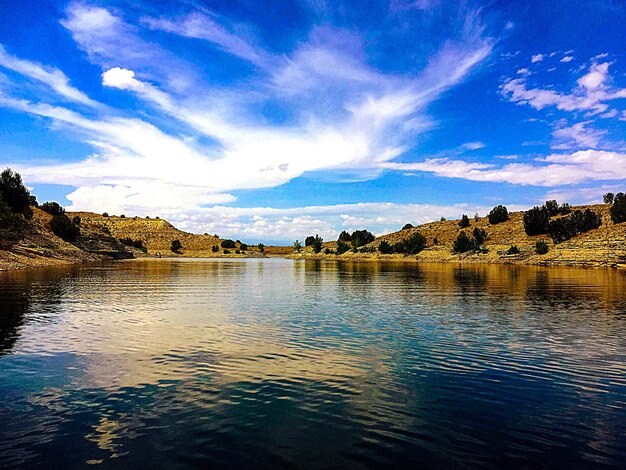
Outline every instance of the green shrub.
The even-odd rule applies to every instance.
[[[375,240],[374,235],[370,232],[366,230],[355,230],[351,235],[351,239],[352,243],[359,247],[367,244]]]
[[[235,254],[240,254],[240,250],[236,249],[235,252]]]
[[[36,199],[32,196],[24,185],[20,174],[12,171],[9,167],[0,174],[0,199],[10,208],[13,213],[21,213],[26,215],[25,210],[30,207],[30,206],[33,201],[36,205]]]
[[[312,246],[315,240],[315,237],[313,236],[307,236],[305,239],[305,247]]]
[[[24,232],[26,224],[25,220],[20,214],[14,213],[10,206],[3,201],[0,196],[0,249],[8,249],[24,237]]]
[[[339,241],[348,243],[352,241],[352,238],[350,234],[346,231],[342,231],[339,236],[337,241],[339,242]]]
[[[336,250],[338,255],[341,255],[346,252],[350,250],[350,245],[347,244],[347,243],[340,241],[338,241],[337,244],[337,250]]]
[[[147,250],[147,249],[144,244],[145,243],[141,240],[134,240],[129,237],[125,238],[122,238],[118,240],[125,245],[139,249],[146,254]]]
[[[401,230],[405,230],[414,228],[414,226],[412,224],[408,223],[404,225]]]
[[[610,192],[609,192],[603,195],[603,202],[606,204],[612,204],[614,199],[614,193]]]
[[[548,224],[550,220],[550,215],[548,210],[543,206],[536,206],[525,212],[523,218],[525,233],[530,236],[538,235],[546,233],[548,229]]]
[[[215,253],[219,251],[219,247],[217,245],[213,245],[211,249],[213,253]]]
[[[61,215],[65,213],[65,209],[56,202],[46,202],[42,204],[41,203],[40,209],[54,216],[57,215]]]
[[[106,218],[107,217],[109,217],[109,214],[106,212],[105,212],[101,215]]]
[[[225,254],[230,254],[230,251],[228,249],[224,249],[223,252]]]
[[[476,247],[475,241],[470,238],[463,230],[459,234],[453,244],[453,251],[456,253],[463,253],[474,250]]]
[[[327,255],[332,254],[332,251],[328,248],[326,248],[324,252]]]
[[[248,249],[248,245],[244,243],[240,243],[240,249],[243,251],[247,251]]]
[[[264,253],[265,251],[265,245],[263,243],[259,243],[258,245],[258,249],[260,253]]]
[[[583,211],[577,210],[569,215],[550,221],[548,225],[548,232],[554,243],[557,244],[572,238],[577,235],[597,228],[601,226],[602,220],[601,216],[588,208]]]
[[[171,251],[175,253],[179,253],[182,248],[182,243],[179,241],[181,240],[176,239],[171,242],[171,246],[170,247]]]
[[[542,255],[547,253],[549,249],[548,245],[545,240],[537,240],[536,244],[535,245],[535,249],[536,253]]]
[[[421,233],[417,232],[410,237],[404,241],[404,254],[416,254],[422,251],[426,248],[427,244],[427,240]]]
[[[293,244],[293,247],[296,252],[300,252],[302,248],[301,242],[299,240],[295,240]]]
[[[506,251],[507,256],[508,255],[518,254],[520,253],[520,249],[517,246],[513,245]]]
[[[566,215],[570,213],[571,211],[571,205],[565,202],[560,205],[558,212],[561,215]]]
[[[393,253],[393,249],[391,245],[385,240],[381,241],[378,247],[378,250],[383,254],[389,254]]]
[[[483,245],[485,241],[487,238],[487,234],[485,230],[477,227],[475,227],[472,232],[472,235],[475,241],[478,246]]]
[[[559,206],[557,201],[555,200],[547,200],[549,201],[545,201],[544,206],[550,216],[553,216],[559,214]]]
[[[221,242],[221,247],[229,249],[230,248],[235,248],[236,246],[236,242],[230,239],[226,239]]]
[[[313,250],[316,254],[320,252],[322,248],[323,238],[316,234],[313,241],[312,245]]]
[[[466,228],[470,226],[470,222],[469,217],[465,214],[463,214],[459,222],[459,227],[462,228]]]
[[[509,217],[509,213],[506,207],[502,205],[498,205],[493,208],[488,215],[488,219],[490,224],[494,225],[506,221]]]
[[[65,241],[71,242],[75,240],[80,233],[80,228],[71,221],[68,216],[64,214],[54,215],[50,223],[50,227],[53,233]]]
[[[610,209],[610,214],[611,218],[614,223],[621,223],[626,221],[626,194],[619,192],[615,196],[612,202],[612,205]]]
[[[78,216],[74,216],[72,220],[72,222],[76,225],[80,225],[81,221],[81,218]]]

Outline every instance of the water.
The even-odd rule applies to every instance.
[[[409,465],[421,468],[595,468],[624,466],[626,459],[626,271],[487,266],[352,264],[274,260],[150,260],[0,274],[0,467],[73,468],[97,464],[103,467],[348,468]]]

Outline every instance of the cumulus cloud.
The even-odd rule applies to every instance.
[[[626,98],[626,88],[614,88],[610,87],[609,62],[592,64],[586,73],[578,79],[577,86],[569,93],[559,92],[549,88],[535,88],[529,87],[526,78],[515,78],[506,80],[501,87],[501,93],[511,101],[520,105],[529,105],[538,110],[553,107],[565,111],[585,111],[591,115],[605,113],[609,110],[609,103],[615,100]]]
[[[552,148],[560,150],[567,149],[577,149],[581,148],[590,149],[595,149],[599,147],[604,137],[608,134],[608,130],[599,129],[595,129],[588,127],[593,121],[588,120],[569,126],[560,126],[552,132],[553,141]]]
[[[536,63],[540,62],[544,59],[544,55],[542,54],[536,54],[531,57],[531,61],[532,63]]]
[[[574,59],[573,56],[564,56],[561,60],[560,58],[560,62],[564,63],[568,63],[572,61]]]

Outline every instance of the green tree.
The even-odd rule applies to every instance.
[[[487,234],[485,230],[477,227],[475,227],[472,232],[472,235],[475,241],[478,246],[483,245],[485,241],[487,238]]]
[[[305,247],[312,246],[315,240],[315,237],[311,235],[312,236],[307,236],[305,239]]]
[[[213,245],[211,249],[213,253],[215,253],[219,251],[219,247],[217,245]]]
[[[547,232],[550,219],[549,211],[544,206],[536,206],[524,213],[523,220],[524,228],[527,235],[531,236],[543,234]]]
[[[614,223],[621,223],[626,221],[626,195],[622,192],[618,192],[615,196],[613,200],[612,205],[610,209],[610,214],[611,218]]]
[[[459,227],[461,228],[465,228],[470,226],[470,221],[469,217],[465,214],[463,214],[459,222]]]
[[[498,205],[493,208],[488,215],[488,219],[490,224],[494,225],[506,221],[509,217],[509,213],[506,207],[502,205]]]
[[[545,240],[537,240],[535,246],[536,253],[542,255],[547,253],[549,249],[548,245]]]
[[[348,243],[342,241],[338,241],[337,244],[337,249],[336,251],[338,255],[340,255],[350,250],[350,245],[348,245]]]
[[[610,192],[603,194],[603,202],[606,204],[612,204],[614,199],[614,193]]]
[[[360,247],[369,243],[375,240],[374,235],[370,232],[366,230],[355,230],[351,235],[351,240],[354,246]]]
[[[412,224],[408,223],[404,225],[401,230],[405,230],[414,228],[414,226]]]
[[[264,253],[265,251],[265,245],[263,243],[259,243],[258,245],[258,249],[260,253]]]
[[[389,254],[393,253],[393,249],[391,245],[386,240],[382,240],[384,241],[381,241],[378,247],[378,250],[383,254]]]
[[[302,245],[300,241],[299,240],[295,240],[294,244],[293,242],[293,247],[296,252],[300,252],[302,248]]]
[[[180,240],[176,239],[171,242],[171,248],[170,246],[171,251],[175,253],[179,253],[183,246]]]
[[[28,217],[29,213],[32,217],[32,212],[27,211],[33,199],[28,190],[24,185],[20,174],[12,171],[9,167],[0,174],[0,197],[9,208],[15,213],[20,213],[24,214]]]
[[[312,245],[313,250],[316,254],[320,252],[322,248],[323,238],[316,234],[313,241]]]
[[[240,243],[240,249],[244,251],[247,251],[248,249],[248,245],[244,243]]]
[[[69,242],[73,241],[77,238],[80,233],[80,228],[72,222],[67,215],[63,214],[58,215],[54,215],[50,223],[50,227],[53,233],[64,240]]]
[[[52,201],[54,202],[46,202],[40,205],[40,209],[49,214],[53,215],[61,215],[65,213],[65,209],[56,202]]]
[[[236,246],[236,242],[231,239],[226,239],[221,242],[221,247],[224,248],[233,248],[233,250]]]
[[[470,238],[464,231],[461,231],[454,242],[453,247],[453,251],[456,253],[463,253],[477,249],[476,248],[475,241]]]
[[[559,211],[559,206],[557,201],[555,200],[547,200],[549,201],[545,201],[544,206],[550,216],[558,215]]]
[[[337,241],[345,242],[348,243],[352,241],[352,238],[350,234],[346,231],[342,231],[339,236]]]

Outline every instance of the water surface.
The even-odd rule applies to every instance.
[[[410,265],[269,260],[139,260],[121,263],[0,273],[0,467],[50,468],[109,467],[349,468],[410,465],[421,468],[596,468],[624,466],[626,456],[626,271],[500,266]]]

